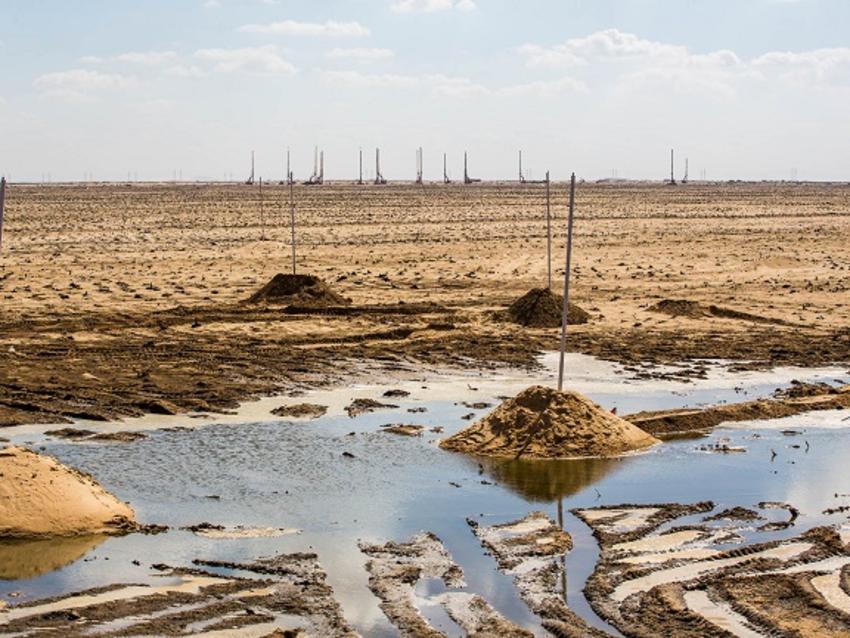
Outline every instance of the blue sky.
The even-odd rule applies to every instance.
[[[468,149],[474,175],[489,179],[515,177],[517,149],[523,149],[530,177],[541,177],[548,167],[557,179],[574,170],[582,177],[662,178],[670,146],[689,159],[692,178],[789,179],[794,168],[802,179],[850,180],[850,3],[845,0],[512,0],[2,0],[0,7],[0,119],[0,172],[21,180],[78,180],[90,174],[97,179],[170,179],[176,170],[185,179],[244,178],[251,149],[256,150],[258,173],[271,180],[282,177],[284,149],[290,146],[297,177],[310,173],[314,144],[325,149],[328,178],[355,177],[359,147],[371,162],[375,146],[381,146],[386,178],[412,179],[416,146],[424,146],[426,179],[439,178],[443,151],[455,176],[462,171],[462,152]]]

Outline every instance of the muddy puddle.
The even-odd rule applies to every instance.
[[[108,490],[131,503],[141,521],[170,525],[170,532],[158,535],[0,544],[0,599],[12,605],[116,583],[162,583],[152,564],[191,568],[193,559],[242,564],[283,553],[315,552],[347,622],[363,636],[397,636],[371,591],[360,542],[405,541],[424,529],[433,532],[465,574],[465,593],[479,595],[505,618],[537,635],[548,635],[518,593],[511,575],[501,572],[471,531],[467,517],[485,526],[522,518],[533,511],[542,511],[572,534],[573,549],[565,556],[567,605],[592,626],[617,633],[594,613],[581,590],[597,565],[600,549],[588,526],[569,510],[632,503],[693,503],[712,500],[718,510],[767,502],[790,503],[800,512],[792,528],[760,532],[758,542],[787,539],[820,525],[846,522],[848,513],[822,513],[850,503],[850,486],[845,467],[850,448],[847,413],[838,411],[718,428],[706,437],[671,440],[642,454],[614,460],[550,461],[482,461],[438,450],[437,441],[469,425],[469,415],[483,415],[504,396],[551,377],[538,373],[471,374],[460,376],[411,376],[381,384],[267,399],[247,404],[238,414],[209,417],[150,417],[122,422],[120,430],[146,430],[147,438],[127,443],[74,442],[45,437],[39,427],[6,429],[2,436],[40,448],[67,464],[91,472]],[[733,374],[709,365],[707,378],[688,381],[635,380],[618,367],[581,356],[570,356],[566,385],[621,413],[764,398],[793,380],[834,382],[849,379],[847,368],[791,369]],[[450,637],[466,635],[436,601],[452,589],[440,581],[423,580],[415,587],[415,601],[433,625]],[[272,417],[271,409],[300,402],[328,406],[325,416],[306,420]],[[233,529],[287,530],[279,534],[226,533],[201,535],[180,528],[205,522]],[[399,407],[378,409],[350,418],[344,410],[355,398],[369,398]],[[419,436],[406,436],[383,431],[386,424],[425,425]],[[788,512],[764,509],[766,520],[785,521]],[[713,610],[712,603],[693,593],[693,605]],[[744,450],[733,454],[710,451],[715,444]],[[79,427],[115,430],[115,425],[80,423]],[[226,576],[235,572],[225,566],[209,569]],[[556,359],[547,356],[543,362],[552,371]]]

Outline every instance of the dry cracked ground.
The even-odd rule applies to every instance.
[[[557,329],[527,329],[504,320],[503,309],[528,289],[546,285],[546,228],[541,185],[489,184],[364,187],[342,184],[296,188],[298,271],[319,276],[353,303],[343,311],[317,311],[244,303],[267,280],[291,267],[286,189],[225,185],[130,184],[124,185],[12,185],[9,190],[0,279],[0,425],[67,421],[79,417],[105,420],[128,415],[231,409],[247,398],[304,387],[351,381],[357,375],[422,366],[533,366],[537,352],[557,346]],[[822,184],[692,184],[676,188],[650,184],[579,184],[573,299],[591,315],[589,323],[572,328],[568,348],[628,364],[636,374],[651,374],[658,363],[682,364],[682,374],[700,374],[699,358],[723,358],[738,366],[811,365],[850,360],[850,231],[850,186]],[[564,245],[566,187],[554,187],[554,268],[557,288]]]

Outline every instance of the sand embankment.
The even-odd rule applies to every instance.
[[[8,447],[0,451],[0,537],[69,536],[87,534],[111,534],[124,532],[135,527],[135,515],[132,508],[109,493],[90,476],[61,464],[54,458],[17,447]]]

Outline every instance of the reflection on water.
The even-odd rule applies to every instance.
[[[170,533],[155,536],[133,535],[108,540],[83,560],[79,559],[104,539],[71,539],[0,544],[0,577],[18,582],[0,582],[0,597],[16,591],[15,603],[119,582],[136,583],[152,578],[151,562],[187,567],[196,558],[251,561],[260,556],[302,551],[316,552],[347,618],[366,637],[397,636],[368,587],[368,577],[357,541],[405,540],[422,529],[434,532],[466,574],[469,592],[481,595],[506,617],[543,635],[539,622],[519,598],[510,575],[502,574],[469,529],[468,517],[490,525],[515,520],[538,508],[565,525],[576,547],[567,557],[567,582],[562,585],[572,609],[600,627],[581,590],[597,559],[597,546],[588,528],[569,512],[571,508],[628,503],[716,501],[721,507],[790,500],[802,511],[794,533],[823,520],[822,510],[846,503],[834,495],[847,493],[845,459],[850,452],[846,430],[812,429],[790,439],[779,430],[718,429],[706,440],[710,445],[721,438],[748,451],[737,455],[707,454],[692,440],[669,441],[644,454],[624,458],[550,461],[477,459],[440,450],[438,440],[469,425],[464,399],[497,404],[499,396],[529,380],[513,378],[462,384],[429,396],[411,396],[392,401],[400,408],[369,413],[351,420],[344,414],[329,414],[308,424],[261,418],[186,430],[152,431],[145,440],[125,445],[95,445],[43,439],[31,431],[9,432],[16,442],[40,445],[65,463],[93,473],[106,488],[132,504],[141,520],[171,525]],[[617,405],[625,411],[742,399],[767,394],[780,382],[763,375],[754,381],[762,390],[725,376],[716,386],[704,379],[694,393],[682,394],[680,383],[649,381],[626,384],[609,370],[584,369],[580,360],[572,367],[584,375],[567,385],[592,390],[591,397],[607,408]],[[177,529],[203,521],[220,524],[303,529],[303,534],[276,538],[212,540]],[[421,438],[386,433],[383,424],[410,423],[426,426]],[[357,392],[378,399],[388,386]],[[173,425],[196,425],[190,417],[176,417]],[[821,377],[794,372],[803,381]],[[354,391],[339,391],[347,402]]]
[[[0,542],[0,580],[13,580],[33,578],[61,568],[79,559],[106,540],[104,535],[59,538],[7,540]]]
[[[531,460],[517,459],[513,460],[482,458],[478,459],[486,474],[494,481],[510,489],[528,501],[550,503],[576,494],[600,480],[613,471],[626,465],[630,459],[626,457],[619,459],[602,459],[598,458],[567,460]]]

